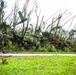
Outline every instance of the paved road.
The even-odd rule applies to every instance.
[[[76,56],[76,54],[0,54],[0,56]]]

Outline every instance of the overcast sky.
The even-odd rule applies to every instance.
[[[39,7],[39,9],[42,9],[43,16],[44,14],[46,18],[48,18],[53,14],[59,10],[62,9],[60,10],[66,11],[64,10],[68,10],[73,14],[71,15],[76,15],[76,0],[37,0]],[[9,10],[9,13],[11,11],[15,0],[5,0],[7,3],[7,10]],[[24,4],[25,0],[20,0],[20,7]],[[31,0],[33,1],[35,0]]]
[[[71,11],[71,12],[75,14],[76,12],[76,0],[37,0],[40,7],[40,8],[44,9],[42,10],[48,13],[49,12],[55,12],[60,9],[65,9],[66,10],[67,9]],[[13,4],[15,0],[5,0],[7,3],[9,8],[10,8]],[[24,3],[25,0],[20,0],[20,4]],[[35,0],[31,0],[33,1]],[[9,7],[9,6],[10,6],[10,7]]]

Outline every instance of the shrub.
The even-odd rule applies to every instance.
[[[48,44],[44,47],[39,46],[39,48],[37,49],[34,47],[32,51],[45,52],[56,52],[57,50],[54,45],[50,44],[52,45]]]
[[[12,41],[8,41],[7,46],[5,46],[5,49],[11,51],[18,51],[22,50],[23,52],[24,48],[22,46],[21,48],[17,45],[19,44],[13,44]]]
[[[50,44],[52,45],[47,45],[46,48],[48,52],[56,52],[57,50],[54,45]]]
[[[27,50],[23,47],[22,47],[19,49],[17,49],[21,51],[25,51]]]
[[[45,47],[41,47],[41,45],[38,49],[39,52],[47,52]]]
[[[32,52],[47,52],[45,47],[43,47],[39,46],[38,49],[35,47],[33,47]]]
[[[68,52],[71,50],[67,47],[65,47],[64,46],[63,51]]]
[[[75,41],[73,48],[71,50],[72,52],[76,52],[76,43]]]

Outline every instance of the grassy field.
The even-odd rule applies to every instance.
[[[0,75],[76,75],[76,57],[72,56],[74,57],[69,56],[71,57],[68,57],[64,56],[66,57],[60,56],[62,57],[58,56],[46,57],[41,57],[35,56],[37,57],[8,57],[6,58],[8,62],[8,64],[1,64],[1,56],[0,59]]]

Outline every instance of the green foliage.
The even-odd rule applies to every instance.
[[[74,43],[73,41],[73,46],[71,50],[72,52],[76,52],[76,40]]]
[[[47,52],[46,48],[44,47],[39,46],[38,51],[39,52]]]
[[[57,52],[57,49],[54,47],[56,46],[54,46],[51,44],[52,45],[48,44],[44,47],[39,46],[37,50],[35,46],[33,49],[33,51],[44,52]]]
[[[22,21],[17,24],[19,24],[24,22],[27,21],[27,18],[24,18],[20,10],[18,13],[21,20]]]
[[[23,47],[22,47],[17,50],[19,51],[25,51],[27,50]]]
[[[8,41],[7,46],[5,46],[5,49],[11,52],[16,51],[25,51],[24,47],[19,47],[19,45],[17,44],[13,44],[12,41]]]
[[[64,46],[63,51],[68,52],[71,50],[67,47],[65,47]]]
[[[47,44],[46,48],[48,52],[56,52],[57,50],[54,45],[50,44]]]
[[[67,35],[62,33],[61,31],[63,31],[63,27],[70,19],[69,20],[65,22],[63,26],[60,25],[63,14],[59,14],[59,15],[55,17],[53,16],[51,23],[48,26],[47,24],[49,23],[45,22],[44,21],[44,15],[40,21],[40,15],[37,14],[37,11],[36,13],[37,21],[35,27],[32,23],[31,25],[30,22],[31,18],[30,18],[32,11],[29,12],[31,13],[25,13],[25,11],[21,11],[17,9],[14,10],[14,23],[12,20],[11,23],[7,25],[7,23],[4,19],[5,12],[4,11],[5,5],[5,1],[3,0],[1,0],[0,5],[0,37],[4,34],[6,34],[10,36],[10,38],[9,39],[5,39],[4,42],[5,44],[5,41],[7,45],[4,45],[5,48],[9,50],[15,51],[20,50],[24,51],[29,50],[30,52],[32,48],[33,50],[31,51],[47,52],[55,52],[59,50],[66,51],[64,52],[73,51],[75,52],[76,50],[76,41],[75,43],[76,39],[75,41],[73,41],[74,37],[74,35],[76,32],[75,28],[74,30],[73,28],[69,33],[69,35],[68,39],[67,39],[61,36],[65,36],[63,35],[67,36]],[[20,25],[18,24],[23,24],[23,27],[21,31],[16,31],[15,28],[16,25]],[[65,29],[64,32],[66,33]],[[73,19],[75,17],[74,15]],[[27,5],[26,8],[27,10]],[[18,14],[19,16],[16,15]],[[25,22],[26,20],[26,24]],[[28,6],[28,3],[27,4]],[[17,10],[19,11],[16,11]]]
[[[47,32],[43,32],[42,34],[43,36],[48,38],[50,35],[50,33],[46,31]]]
[[[27,22],[27,18],[24,18],[20,10],[18,13],[19,15],[19,19],[20,17],[21,21],[17,23],[13,22],[13,26],[15,27],[15,26],[25,22],[26,20]]]
[[[67,44],[69,44],[69,45],[73,43],[71,40],[67,40]]]

